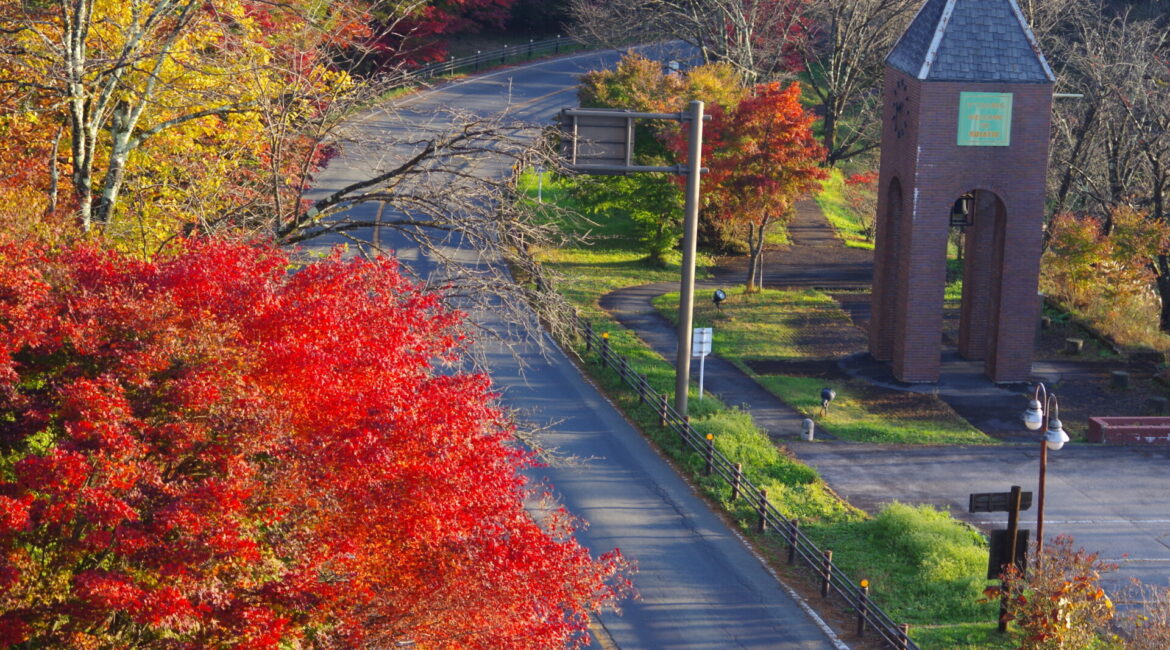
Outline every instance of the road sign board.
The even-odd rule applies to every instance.
[[[1005,529],[991,530],[989,560],[987,579],[998,579],[1003,566],[1011,563],[1011,549],[1009,532]],[[1022,570],[1026,565],[1026,561],[1030,530],[1020,528],[1017,532],[1016,555],[1015,564]]]
[[[628,112],[613,110],[596,110],[579,109],[572,111],[562,111],[563,152],[571,166],[631,166],[634,143],[634,115]]]
[[[971,494],[969,498],[969,513],[990,512],[1011,512],[1011,492],[1001,492],[999,493],[979,493]],[[1032,492],[1021,492],[1020,510],[1028,510],[1032,504]]]
[[[701,357],[710,354],[712,350],[713,328],[694,328],[692,339],[692,357]]]

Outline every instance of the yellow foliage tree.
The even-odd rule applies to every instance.
[[[230,214],[232,223],[268,217],[299,190],[318,153],[315,140],[304,136],[312,123],[354,87],[347,74],[329,68],[326,55],[362,33],[363,15],[353,4],[323,0],[211,0],[79,0],[36,3],[1,0],[0,25],[11,41],[0,59],[5,97],[13,109],[2,128],[24,130],[24,158],[37,157],[40,177],[27,184],[43,192],[45,209],[67,202],[83,231],[101,231],[120,245],[149,255],[174,235],[198,229],[215,229]],[[37,134],[29,133],[30,125],[42,125]]]

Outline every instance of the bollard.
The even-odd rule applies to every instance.
[[[665,393],[659,395],[660,400],[658,409],[659,413],[659,426],[664,428],[667,424],[667,397]]]
[[[794,565],[796,561],[796,555],[798,539],[799,523],[798,519],[794,518],[790,520],[788,543],[788,556],[787,560],[789,565]]]
[[[554,45],[556,54],[559,54],[559,48],[561,36],[558,34],[556,37],[555,43]]]
[[[899,627],[899,632],[897,641],[898,645],[897,646],[898,650],[907,650],[909,641],[909,624],[901,624]]]
[[[832,573],[832,556],[833,552],[827,549],[823,554],[822,572],[821,595],[823,598],[827,598],[830,590]]]
[[[801,438],[806,441],[813,441],[815,438],[815,424],[813,420],[809,418],[807,418],[801,421]]]
[[[504,44],[501,50],[501,54],[500,63],[502,64],[506,62],[507,56],[507,48],[508,48],[507,44]]]
[[[706,444],[705,463],[704,476],[711,476],[713,467],[714,444],[713,443],[714,436],[710,432],[706,436]]]
[[[756,529],[758,533],[765,533],[767,526],[766,515],[768,502],[767,501],[767,490],[761,488],[759,491],[760,497],[757,510],[758,518]]]
[[[858,637],[863,637],[866,629],[869,604],[869,581],[863,578],[860,582],[861,593],[858,608],[857,633]]]
[[[533,39],[530,39],[529,42],[528,47],[528,51],[527,55],[529,60],[531,60],[533,55]]]
[[[740,488],[743,475],[742,467],[742,463],[736,463],[734,467],[734,471],[731,488],[732,490],[731,500],[734,502],[739,499],[740,493]]]
[[[601,336],[601,348],[600,355],[603,362],[608,366],[609,360],[609,332],[603,332]]]
[[[477,49],[476,54],[474,66],[474,71],[479,71],[480,57],[482,53],[479,49],[478,51]]]

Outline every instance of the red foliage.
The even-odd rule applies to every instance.
[[[447,53],[447,38],[455,34],[476,32],[485,27],[502,29],[510,16],[510,11],[516,0],[431,0],[422,9],[409,16],[392,15],[384,18],[372,29],[376,36],[368,43],[375,53],[376,64],[380,66],[407,64],[413,65],[446,59]]]
[[[801,195],[816,188],[817,182],[828,175],[819,165],[824,155],[823,148],[816,142],[811,129],[815,116],[804,110],[800,103],[800,85],[794,83],[785,88],[776,82],[755,86],[752,94],[727,113],[714,111],[710,127],[704,134],[704,148],[710,147],[710,154],[703,152],[710,171],[704,189],[711,204],[722,218],[758,224],[764,221],[783,217],[793,202]]]
[[[866,172],[852,174],[844,180],[845,185],[850,186],[863,186],[875,184],[879,176],[878,171],[874,170]]]
[[[325,647],[387,647],[404,638],[432,648],[558,648],[580,644],[589,611],[613,601],[626,588],[617,551],[595,561],[571,537],[575,521],[559,509],[538,523],[522,506],[532,490],[518,471],[533,460],[511,443],[511,429],[494,403],[487,377],[453,371],[464,342],[459,316],[400,276],[393,261],[343,261],[335,257],[288,274],[289,260],[277,250],[242,244],[188,240],[169,258],[145,263],[87,246],[46,249],[0,242],[0,539],[0,643],[47,647],[269,648],[296,643]]]
[[[816,23],[809,15],[808,0],[742,0],[744,16],[767,16],[767,28],[761,29],[754,25],[745,26],[747,33],[742,33],[729,19],[727,28],[730,43],[739,40],[750,40],[756,50],[777,56],[782,69],[790,73],[798,73],[805,70],[801,44],[814,37],[818,37]]]

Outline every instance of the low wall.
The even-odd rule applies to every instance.
[[[1135,417],[1116,416],[1112,417],[1090,417],[1087,437],[1088,442],[1118,445],[1170,445],[1170,417]]]

